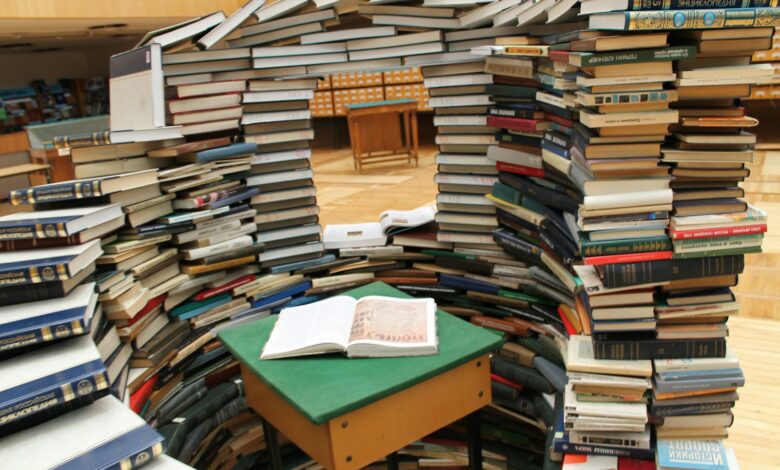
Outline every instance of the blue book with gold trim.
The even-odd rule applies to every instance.
[[[95,261],[103,252],[99,240],[93,240],[84,244],[80,245],[34,250],[24,250],[0,253],[0,287],[15,286],[30,284],[36,284],[44,282],[68,280]]]

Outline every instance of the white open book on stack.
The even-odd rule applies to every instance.
[[[307,305],[284,309],[283,308],[259,359],[273,359],[309,355],[342,352],[351,357],[381,357],[427,355],[436,354],[438,350],[438,340],[436,328],[436,305],[433,299],[400,299],[378,296],[368,296],[358,300],[347,296],[337,296]]]

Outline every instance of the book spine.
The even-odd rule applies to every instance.
[[[627,9],[634,11],[661,10],[674,10],[710,9],[715,8],[719,9],[752,8],[769,8],[778,6],[778,0],[677,0],[631,0]]]
[[[42,202],[46,202],[78,199],[102,196],[100,180],[81,180],[74,182],[68,182],[48,185],[11,191],[10,198],[12,205],[31,204]]]
[[[529,243],[520,240],[510,235],[508,232],[498,230],[493,232],[493,236],[496,242],[501,245],[523,254],[524,258],[536,261],[540,260],[543,252],[541,248],[534,246]]]
[[[726,343],[724,338],[697,339],[667,340],[602,340],[594,338],[593,345],[595,359],[624,360],[641,360],[687,358],[718,358],[725,357],[726,349]]]
[[[521,78],[533,78],[534,74],[533,67],[514,66],[487,62],[485,66],[485,72],[497,75],[516,77]]]
[[[61,321],[44,326],[32,331],[26,331],[19,333],[4,334],[0,333],[0,352],[40,343],[51,341],[82,334],[88,329],[83,320]]]
[[[527,119],[533,119],[538,111],[532,110],[521,109],[505,108],[489,108],[488,113],[492,116],[497,116],[514,118]]]
[[[525,119],[510,117],[487,116],[487,125],[492,127],[508,129],[523,132],[536,132],[539,121],[532,119]]]
[[[519,336],[528,336],[528,329],[520,325],[507,321],[485,316],[475,316],[470,318],[471,323],[475,325],[501,332]]]
[[[666,260],[629,263],[622,263],[605,265],[600,268],[602,277],[605,287],[611,288],[642,284],[703,277],[739,274],[744,268],[744,257],[740,255],[734,255],[684,260]]]
[[[97,391],[109,388],[108,378],[102,361],[98,359],[58,373],[56,377],[46,377],[18,386],[7,391],[4,393],[13,393],[15,397],[5,403],[4,407],[0,411],[0,426],[4,426],[19,420],[44,411],[83,396],[90,395]]]
[[[714,403],[701,403],[686,405],[665,406],[659,405],[655,405],[651,406],[650,411],[651,415],[655,417],[678,416],[682,416],[698,414],[705,414],[723,412],[729,411],[734,406],[734,402],[718,402]]]
[[[641,252],[658,251],[667,251],[672,249],[672,244],[670,239],[664,236],[647,239],[631,240],[619,240],[600,242],[581,240],[580,247],[583,256],[587,257]]]
[[[587,265],[602,265],[620,263],[629,263],[645,261],[666,260],[670,259],[674,256],[672,251],[654,251],[650,252],[626,253],[609,255],[585,257],[583,262]]]
[[[740,255],[763,252],[761,246],[754,246],[750,247],[746,247],[729,249],[718,249],[689,252],[676,252],[673,257],[676,259],[691,259],[715,256],[734,255]]]
[[[737,379],[729,377],[723,378],[711,378],[692,381],[662,381],[656,380],[654,384],[654,390],[658,393],[668,393],[701,390],[720,389],[737,388],[743,386],[745,381],[743,376]]]
[[[673,10],[626,12],[624,25],[621,29],[631,31],[688,30],[741,28],[752,27],[769,27],[780,26],[780,8],[754,8],[722,9],[711,9]]]
[[[634,459],[651,460],[655,459],[655,449],[649,449],[628,448],[607,446],[601,446],[586,444],[579,444],[562,441],[555,439],[554,446],[556,451],[565,453],[574,454],[596,455],[622,457],[626,457]]]
[[[255,275],[250,274],[238,278],[230,282],[220,286],[202,291],[195,295],[193,299],[197,301],[205,300],[220,294],[230,291],[235,288],[255,280]]]
[[[15,265],[0,267],[0,287],[27,284],[36,284],[44,282],[57,281],[63,281],[70,278],[66,263],[50,263],[31,266],[23,266]]]
[[[651,49],[621,52],[589,53],[585,53],[580,56],[581,67],[589,67],[611,65],[632,64],[636,63],[691,59],[696,56],[696,46],[680,46],[658,49]],[[633,0],[641,2],[644,0]]]
[[[107,145],[111,143],[109,131],[101,131],[99,132],[80,134],[68,136],[57,136],[53,138],[52,143],[55,148],[60,149],[65,149],[83,147],[88,147],[102,145]]]
[[[544,201],[544,205],[570,212],[576,213],[579,207],[579,203],[567,195],[562,193],[539,186],[526,179],[507,174],[499,174],[499,180],[505,184],[515,189],[521,193],[526,197],[532,198],[536,201]]]
[[[767,231],[767,224],[761,224],[759,225],[754,225],[734,227],[728,227],[713,229],[676,230],[669,230],[673,239],[678,240],[705,238],[746,235],[764,233]]]
[[[503,171],[515,174],[538,177],[543,178],[545,175],[545,170],[543,169],[532,168],[515,164],[503,162],[496,162],[496,167],[498,171]]]

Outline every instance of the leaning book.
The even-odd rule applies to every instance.
[[[318,302],[282,310],[261,355],[260,359],[273,359],[329,353],[344,353],[349,357],[382,357],[432,355],[438,353],[438,340],[436,326],[436,305],[433,299],[399,299],[377,296],[370,296],[357,300],[347,296],[337,296]]]

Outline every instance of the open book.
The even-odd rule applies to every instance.
[[[263,349],[260,359],[271,359],[338,352],[344,352],[349,357],[381,357],[427,355],[436,354],[438,350],[438,339],[436,329],[436,305],[433,299],[400,299],[378,296],[368,296],[358,300],[347,296],[336,296],[311,304],[283,309]]]
[[[387,242],[387,237],[404,231],[430,223],[434,221],[436,210],[436,206],[425,206],[408,211],[388,210],[380,214],[380,221],[370,223],[327,225],[324,231],[323,240],[326,249],[355,248],[374,246],[384,246]]]

